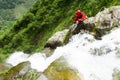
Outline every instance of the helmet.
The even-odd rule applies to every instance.
[[[77,9],[76,14],[78,17],[81,13],[81,11],[79,10],[78,11]]]

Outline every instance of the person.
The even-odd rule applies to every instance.
[[[87,15],[83,12],[80,10],[78,10],[74,13],[76,14],[74,18],[74,22],[72,23],[74,23],[72,27],[71,31],[73,34],[76,33],[76,29],[78,28],[78,25],[83,24],[83,22],[87,17]]]

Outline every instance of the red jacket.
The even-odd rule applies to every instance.
[[[81,22],[85,20],[87,17],[88,16],[84,13],[82,11],[80,15],[76,15],[74,19],[74,23],[78,22],[77,21]]]

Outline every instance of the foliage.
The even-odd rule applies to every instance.
[[[12,27],[3,34],[0,37],[0,50],[1,54],[8,54],[15,51],[15,50],[19,51],[23,51],[29,53],[37,52],[42,50],[43,49],[46,42],[54,33],[60,30],[62,30],[66,28],[69,28],[70,26],[73,22],[73,17],[74,19],[75,12],[77,9],[81,9],[84,12],[89,16],[93,16],[100,11],[107,7],[113,6],[116,5],[120,5],[120,2],[117,0],[38,0],[29,11],[24,14],[24,16],[15,23],[13,27]]]
[[[4,26],[8,26],[9,28],[9,23],[10,25],[12,21],[13,22],[20,18],[27,9],[29,9],[36,0],[0,0],[0,27]],[[7,21],[7,25],[6,23]]]

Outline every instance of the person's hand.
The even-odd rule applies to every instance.
[[[84,21],[82,19],[78,19],[79,23],[80,22]]]

